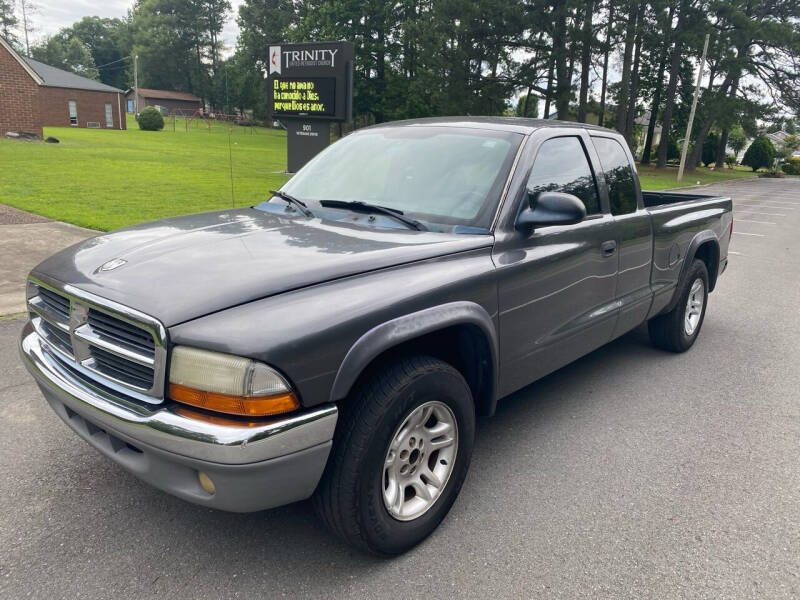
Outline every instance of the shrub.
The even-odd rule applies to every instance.
[[[784,140],[782,149],[781,154],[787,160],[792,158],[794,152],[800,149],[800,138],[796,135],[789,135]]]
[[[741,164],[751,167],[754,172],[760,168],[772,166],[775,157],[776,151],[771,141],[767,138],[763,136],[759,136],[752,143],[745,153]]]
[[[662,137],[659,144],[663,143],[666,141],[667,145],[667,161],[679,159],[681,151],[676,138],[671,136],[666,140]]]
[[[737,156],[739,155],[746,145],[747,141],[747,137],[741,125],[736,125],[729,131],[728,144],[734,151]]]
[[[138,125],[141,130],[152,131],[162,130],[164,126],[164,120],[162,114],[155,108],[150,106],[143,109],[138,116]]]
[[[732,154],[728,154],[725,159],[725,162],[727,166],[731,169],[735,167],[737,163],[737,159],[736,155]]]
[[[800,157],[794,157],[787,159],[782,165],[782,171],[788,175],[800,175]]]

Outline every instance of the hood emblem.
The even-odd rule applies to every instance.
[[[99,271],[110,271],[115,269],[127,263],[126,259],[119,258],[115,258],[105,263],[100,267]]]

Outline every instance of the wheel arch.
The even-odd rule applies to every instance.
[[[362,375],[382,360],[405,353],[427,354],[443,360],[454,366],[464,376],[472,391],[478,414],[492,415],[496,405],[498,362],[497,335],[493,320],[484,308],[473,302],[462,301],[436,306],[396,318],[381,324],[369,330],[356,341],[347,353],[338,370],[331,391],[331,401],[340,402],[346,398]]]
[[[686,276],[695,258],[702,260],[706,265],[709,278],[709,292],[713,291],[718,276],[720,256],[720,248],[717,236],[710,230],[705,230],[696,234],[687,248],[685,259],[681,268],[672,299],[659,314],[669,313],[675,306],[678,301],[678,292],[680,288],[680,284]]]
[[[718,275],[720,259],[720,245],[715,235],[712,239],[705,239],[699,242],[692,257],[692,261],[696,258],[702,260],[706,265],[708,271],[709,281],[709,292],[713,291],[715,287]],[[684,265],[687,271],[689,269]]]

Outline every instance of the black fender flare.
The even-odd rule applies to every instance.
[[[705,230],[696,234],[688,246],[672,298],[667,306],[662,310],[662,314],[670,312],[675,306],[678,300],[678,291],[680,288],[680,284],[684,279],[695,258],[697,252],[701,245],[710,242],[715,253],[715,259],[716,268],[709,269],[709,292],[714,290],[719,269],[720,251],[719,240],[714,232],[710,230]]]
[[[433,332],[455,325],[473,325],[480,329],[487,339],[491,356],[492,371],[489,383],[489,395],[486,410],[489,414],[493,413],[497,400],[496,396],[498,371],[498,341],[496,329],[493,319],[483,307],[473,302],[465,301],[458,301],[428,308],[393,319],[376,326],[365,333],[354,343],[345,356],[337,372],[331,391],[331,402],[343,400],[349,393],[358,378],[367,366],[379,355],[395,346]]]

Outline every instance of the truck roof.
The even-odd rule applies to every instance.
[[[515,117],[491,116],[448,116],[446,117],[431,117],[388,122],[371,126],[366,129],[389,127],[438,126],[463,127],[508,131],[525,134],[529,134],[538,128],[572,128],[577,127],[611,133],[618,133],[610,129],[589,124],[549,119],[539,119]]]

